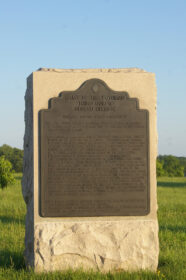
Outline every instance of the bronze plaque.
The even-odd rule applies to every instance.
[[[124,92],[117,92],[110,89],[102,80],[96,79],[91,79],[82,84],[80,88],[75,91],[69,92],[63,92],[56,98],[50,100],[48,109],[40,111],[40,214],[44,217],[81,217],[104,216],[140,216],[147,215],[150,210],[149,164],[149,116],[148,111],[139,109],[138,99],[129,97],[128,93]]]

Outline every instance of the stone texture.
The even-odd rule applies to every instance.
[[[23,194],[27,207],[25,245],[25,257],[27,265],[33,267],[37,271],[44,271],[62,270],[70,267],[74,269],[81,267],[85,269],[93,269],[102,271],[117,270],[129,270],[148,269],[153,271],[157,269],[159,251],[158,236],[156,185],[156,167],[157,145],[156,114],[156,88],[154,74],[138,69],[48,69],[44,68],[37,71],[30,75],[27,80],[27,89],[25,97],[25,122],[24,153],[24,173],[22,183]],[[86,79],[96,78],[101,79],[107,83],[110,88],[117,91],[127,91],[130,97],[135,97],[139,98],[139,104],[140,108],[149,110],[150,120],[150,193],[151,200],[150,211],[149,215],[138,217],[108,217],[44,218],[39,215],[39,177],[38,138],[38,112],[42,109],[48,108],[48,100],[53,97],[57,97],[61,91],[76,90]]]
[[[65,73],[98,73],[98,72],[101,73],[130,73],[128,72],[137,73],[148,73],[145,70],[137,68],[118,68],[120,69],[115,68],[111,68],[93,69],[95,68],[89,69],[64,69],[46,68],[39,68],[38,71],[48,72]]]
[[[27,208],[26,218],[25,231],[26,231],[25,236],[25,252],[24,252],[26,263],[31,266],[35,265],[34,264],[34,215],[33,208],[34,210],[33,195],[33,139],[33,80],[31,75],[27,81],[27,88],[25,96],[25,125],[24,148],[24,157],[22,185],[22,191],[23,195]]]
[[[156,270],[158,257],[158,234],[157,236],[158,227],[157,223],[153,221],[125,221],[125,223],[121,223],[117,221],[113,222],[101,222],[97,221],[93,223],[90,222],[78,223],[40,223],[35,226],[35,246],[36,250],[35,261],[36,271],[51,271],[70,268],[75,269],[82,267],[85,269],[91,269],[105,272],[111,270],[132,270],[145,269]]]

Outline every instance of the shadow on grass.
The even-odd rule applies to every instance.
[[[0,216],[0,221],[4,224],[12,224],[10,223],[15,224],[15,223],[18,224],[24,224],[24,220],[23,219],[13,218],[15,217]]]
[[[186,182],[169,182],[159,181],[157,184],[158,187],[167,187],[172,188],[170,187],[179,188],[182,187],[180,188],[186,187]]]
[[[12,252],[8,250],[0,250],[0,268],[12,268],[17,270],[24,269],[26,268],[24,259],[23,254],[23,252]]]
[[[185,229],[184,225],[182,226],[175,226],[167,225],[169,226],[160,225],[159,228],[161,231],[167,231],[168,230],[173,232],[174,233],[185,233]]]
[[[167,257],[161,256],[159,258],[158,268],[160,269],[162,267],[166,267],[168,265],[174,266],[174,261],[171,259]]]
[[[22,180],[22,175],[16,175],[15,178],[17,180]]]

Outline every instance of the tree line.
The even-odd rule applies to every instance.
[[[12,167],[12,169],[16,172],[22,172],[23,170],[23,150],[16,148],[14,148],[8,145],[5,144],[0,147],[0,157],[3,156],[4,156],[6,160],[7,160],[11,163]]]
[[[14,181],[14,172],[22,172],[23,170],[23,150],[16,148],[12,148],[11,146],[4,144],[4,145],[0,147],[0,188],[4,189],[9,184],[13,183]]]
[[[170,155],[160,155],[157,157],[156,168],[157,176],[160,177],[160,176],[177,177],[181,177],[186,176],[186,157],[178,157]]]
[[[13,172],[22,172],[23,170],[23,150],[17,148],[13,148],[10,146],[5,144],[0,147],[0,187],[4,188],[9,183],[13,182]],[[186,157],[178,157],[170,155],[159,155],[157,158],[156,164],[156,168],[157,176],[180,177],[186,176]]]

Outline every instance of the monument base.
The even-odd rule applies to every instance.
[[[156,221],[152,220],[126,220],[122,221],[103,221],[81,222],[70,222],[38,223],[35,227],[35,270],[39,272],[46,271],[65,270],[69,268],[74,269],[82,268],[83,270],[87,270],[91,269],[102,272],[126,270],[131,271],[145,269],[153,271],[156,271],[158,263],[158,225]]]

